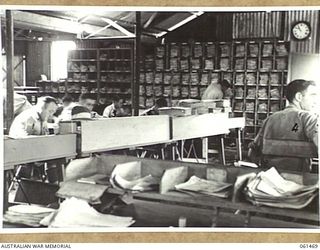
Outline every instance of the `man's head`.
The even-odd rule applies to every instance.
[[[83,93],[85,94],[81,94],[79,98],[79,104],[85,107],[91,111],[89,112],[91,112],[95,104],[96,100],[96,99],[92,94],[88,93]]]
[[[222,91],[223,91],[224,97],[231,97],[232,95],[232,91],[231,87],[232,87],[228,80],[224,79],[220,82],[220,83]]]
[[[53,116],[53,115],[56,111],[58,107],[56,99],[50,96],[46,96],[38,98],[37,104],[36,106],[40,115],[42,119],[42,120],[46,121]]]
[[[310,111],[316,108],[318,99],[317,101],[318,96],[316,83],[313,81],[307,81],[302,79],[298,79],[289,83],[287,87],[286,93],[286,97],[289,102],[290,103],[295,105],[306,111]]]
[[[67,107],[68,106],[73,102],[73,98],[71,96],[67,95],[62,98],[63,107]]]
[[[117,95],[116,94],[113,98],[113,103],[115,108],[117,109],[121,108],[123,104],[123,100]]]

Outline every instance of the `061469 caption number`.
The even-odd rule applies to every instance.
[[[306,244],[302,244],[298,245],[301,247],[299,248],[306,249],[317,249],[318,248],[318,244],[312,243],[313,244],[308,244],[304,243]]]

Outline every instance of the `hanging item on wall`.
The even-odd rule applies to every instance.
[[[291,29],[292,33],[294,39],[301,41],[305,40],[310,37],[311,33],[311,27],[309,23],[304,21],[299,21],[294,24],[293,23],[292,30]]]

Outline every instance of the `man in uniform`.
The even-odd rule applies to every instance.
[[[288,84],[286,96],[289,104],[284,110],[277,112],[267,118],[264,122],[259,132],[254,141],[249,147],[249,157],[254,161],[261,164],[262,167],[275,167],[279,169],[283,169],[295,171],[310,171],[311,162],[309,158],[316,157],[318,149],[318,118],[314,111],[317,106],[318,90],[315,82],[300,79],[295,80]]]

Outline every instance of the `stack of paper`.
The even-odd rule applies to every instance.
[[[270,90],[270,94],[271,98],[275,98],[279,99],[280,97],[280,92],[278,88],[273,88]]]
[[[162,84],[162,73],[156,73],[155,76],[154,82],[157,84]]]
[[[276,68],[279,70],[283,70],[287,69],[287,63],[286,59],[282,58],[277,58],[276,61]]]
[[[241,102],[236,102],[235,105],[234,109],[237,111],[243,111],[243,103]]]
[[[194,47],[194,57],[201,57],[202,55],[202,45],[200,44],[195,44]]]
[[[229,58],[221,58],[220,61],[220,69],[222,70],[226,70],[230,69],[230,67]]]
[[[288,55],[288,51],[285,45],[286,44],[278,44],[276,47],[276,49],[277,55],[281,56],[285,56]]]
[[[179,50],[179,46],[175,44],[171,44],[170,55],[170,57],[177,57],[178,55]]]
[[[189,62],[186,58],[186,60],[181,59],[183,60],[180,60],[180,69],[183,70],[188,70],[189,68]]]
[[[243,88],[236,88],[235,91],[235,97],[239,97],[240,98],[241,97],[242,99],[244,92]]]
[[[146,88],[146,95],[148,96],[152,96],[153,94],[153,86],[151,85],[147,85]]]
[[[268,56],[272,56],[273,49],[273,45],[271,44],[264,44],[263,47],[262,55],[265,57]]]
[[[238,45],[236,47],[236,57],[244,57],[245,55],[245,46],[242,44]]]
[[[188,97],[189,93],[189,88],[187,87],[182,87],[181,90],[181,97]]]
[[[247,96],[245,97],[250,98],[255,98],[256,96],[256,89],[254,88],[248,88],[247,92]]]
[[[3,219],[5,222],[21,224],[28,225],[26,226],[38,227],[40,226],[40,222],[41,220],[55,211],[55,209],[48,208],[35,205],[17,205],[9,207],[4,216]]]
[[[249,56],[253,57],[257,57],[259,53],[259,48],[258,44],[250,44],[249,47]]]
[[[248,59],[247,62],[247,69],[249,70],[253,70],[257,69],[257,60],[255,59]]]
[[[208,85],[208,73],[203,73],[201,77],[200,85]]]
[[[147,72],[146,75],[146,83],[152,83],[154,78],[153,72]]]
[[[171,58],[170,61],[170,69],[173,70],[177,70],[178,68],[178,60],[175,58]]]
[[[275,73],[273,74],[271,74],[270,77],[270,84],[273,85],[279,85],[280,83],[280,79],[279,74]]]
[[[164,84],[170,84],[171,78],[171,73],[165,73],[164,76]]]
[[[254,110],[254,102],[247,102],[246,105],[246,111],[253,112]]]
[[[243,85],[244,83],[244,74],[236,74],[235,84],[238,85]]]
[[[155,96],[162,96],[163,92],[162,91],[162,86],[160,85],[155,85],[154,88],[154,92]]]
[[[146,107],[152,107],[154,104],[154,99],[152,98],[146,98]]]
[[[188,44],[184,44],[183,46],[182,44],[181,51],[181,56],[184,57],[189,57],[190,55],[190,48]]]
[[[180,84],[180,74],[178,73],[174,73],[172,77],[172,81],[171,79],[172,84]]]
[[[172,92],[172,89],[170,85],[168,86],[164,86],[164,92],[163,90],[164,95],[169,96],[171,96]]]
[[[162,59],[156,59],[155,63],[156,67],[156,70],[160,70],[164,69],[164,60]]]
[[[190,97],[195,98],[196,96],[197,98],[199,94],[198,89],[197,87],[190,87]]]
[[[243,70],[244,69],[245,61],[245,60],[241,58],[242,59],[236,59],[235,62],[235,67],[234,65],[235,69],[236,70]]]
[[[206,52],[207,57],[213,57],[215,54],[215,45],[213,44],[207,44],[206,50],[207,54]]]
[[[156,47],[156,56],[160,58],[164,57],[165,51],[165,50],[164,46],[160,46]]]
[[[102,227],[128,227],[135,222],[132,217],[123,217],[100,213],[93,208],[86,202],[82,200],[74,198],[70,198],[65,200],[60,206],[59,210],[43,219],[41,222],[42,225],[47,226],[53,228],[75,228]]]
[[[188,73],[183,73],[182,76],[182,84],[185,85],[189,85],[190,79],[190,74]]]
[[[112,173],[110,178],[110,182],[114,188],[117,188],[139,192],[144,191],[154,190],[158,188],[160,181],[160,179],[153,176],[152,175],[142,176],[141,163],[137,161],[135,162],[130,162],[116,165]]]
[[[205,62],[205,69],[208,70],[213,70],[214,68],[214,63],[212,59],[206,59]]]
[[[277,171],[274,167],[267,171],[263,171],[258,174],[253,178],[249,180],[245,189],[245,194],[247,199],[251,202],[256,205],[263,205],[275,207],[286,208],[300,209],[306,206],[317,196],[319,184],[312,185],[308,186],[303,185],[284,179]]]
[[[261,98],[268,98],[267,89],[265,88],[259,88],[258,91],[258,97]]]
[[[179,97],[180,95],[180,86],[176,85],[177,86],[173,86],[172,89],[172,96],[175,97]]]
[[[199,81],[199,74],[196,72],[192,72],[191,75],[191,85],[198,85]]]
[[[139,88],[139,94],[144,94],[145,92],[145,86],[144,85],[140,85]]]
[[[255,74],[251,73],[248,73],[246,78],[247,84],[248,85],[256,85],[256,78]]]
[[[222,58],[224,56],[229,56],[230,54],[230,52],[231,50],[229,45],[220,45],[221,54]]]
[[[270,59],[265,59],[261,60],[262,62],[262,69],[267,70],[271,70],[272,68],[272,60]]]
[[[200,60],[198,59],[191,59],[191,68],[194,69],[199,69],[200,67]]]
[[[179,191],[204,194],[211,196],[215,196],[223,198],[227,198],[230,194],[232,184],[228,183],[218,182],[218,181],[202,179],[196,176],[192,176],[187,182],[176,185],[175,184],[175,189]]]
[[[260,75],[259,85],[263,85],[261,86],[266,85],[267,85],[269,80],[269,78],[267,74],[260,74]]]
[[[211,83],[218,83],[219,79],[219,74],[217,73],[212,73],[211,76]]]
[[[258,112],[267,112],[268,110],[268,108],[267,103],[260,103],[258,106]]]

